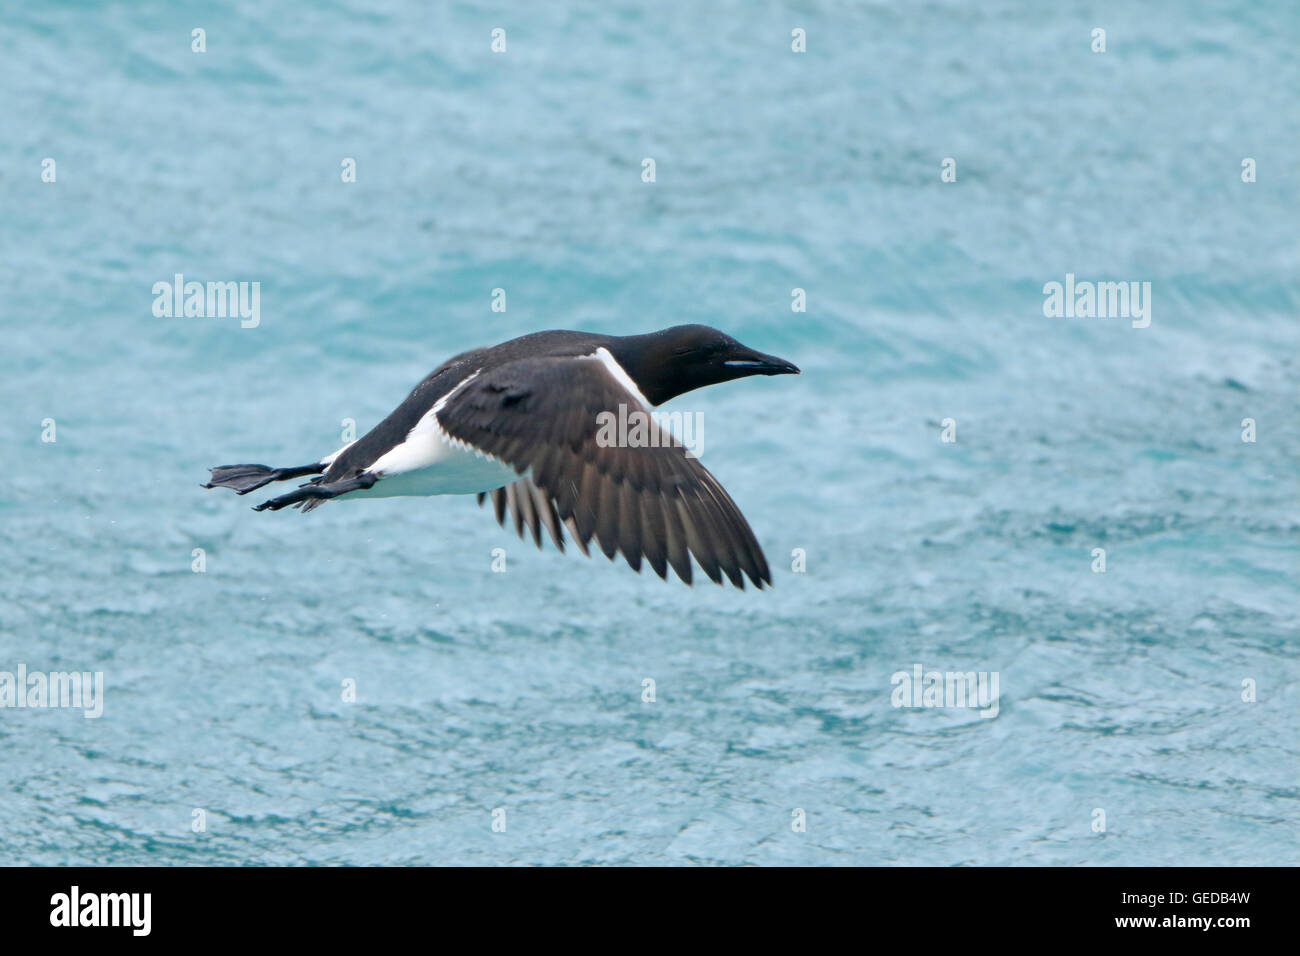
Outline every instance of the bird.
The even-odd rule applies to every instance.
[[[296,489],[258,504],[255,511],[300,507],[304,514],[334,498],[476,494],[480,507],[490,497],[498,523],[505,527],[508,510],[521,540],[527,529],[540,549],[543,526],[559,551],[564,551],[565,528],[585,556],[592,538],[611,561],[619,553],[638,574],[644,560],[662,580],[670,567],[686,585],[692,584],[692,557],[711,581],[744,589],[746,576],[758,590],[773,583],[766,558],[742,512],[717,480],[669,429],[660,427],[648,409],[694,389],[754,375],[798,374],[801,370],[789,361],[751,349],[713,327],[691,323],[644,334],[619,336],[563,330],[537,332],[453,356],[425,377],[396,409],[365,435],[312,464],[289,467],[244,464],[215,466],[203,488],[229,488],[242,496],[277,481],[314,476]],[[641,413],[644,430],[612,441],[609,415]]]

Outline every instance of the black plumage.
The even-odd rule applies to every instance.
[[[396,477],[441,466],[449,443],[495,462],[500,478],[477,489],[480,504],[490,497],[498,521],[504,525],[509,511],[519,536],[529,535],[541,547],[543,529],[561,551],[568,535],[585,554],[592,540],[612,560],[619,552],[636,571],[644,561],[662,578],[670,567],[684,582],[692,582],[692,556],[710,580],[743,588],[746,576],[759,589],[772,581],[767,561],[744,516],[713,475],[670,434],[651,419],[646,408],[698,387],[756,374],[774,375],[799,371],[785,360],[751,350],[719,331],[703,326],[681,326],[646,335],[617,337],[566,331],[542,332],[458,355],[431,372],[386,419],[357,441],[313,465],[275,469],[255,464],[216,467],[206,487],[229,487],[243,495],[274,480],[316,474],[306,485],[259,505],[257,510],[299,507],[306,512],[333,498],[355,493],[388,494]],[[598,438],[602,414],[619,414],[644,412],[642,440],[633,445],[603,442]],[[396,494],[433,494],[449,492],[396,490]]]

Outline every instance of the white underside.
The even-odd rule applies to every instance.
[[[367,498],[479,493],[499,488],[523,477],[507,464],[468,448],[455,440],[430,432],[415,434],[383,456],[368,470],[380,477],[373,487],[352,492],[344,497]]]
[[[479,493],[499,488],[523,477],[507,464],[480,452],[447,434],[437,420],[437,414],[445,405],[448,399],[478,375],[477,371],[461,382],[434,405],[409,432],[405,441],[395,446],[365,469],[380,478],[372,487],[348,493],[344,498],[368,498]]]

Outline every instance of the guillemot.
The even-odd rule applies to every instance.
[[[684,325],[642,335],[618,336],[559,330],[539,332],[455,356],[429,374],[391,414],[361,438],[310,465],[279,468],[248,464],[214,467],[205,488],[224,487],[243,495],[278,480],[317,475],[295,490],[259,504],[255,511],[300,507],[305,513],[333,498],[476,494],[480,505],[490,496],[498,522],[504,527],[507,508],[522,539],[527,527],[540,548],[542,526],[562,552],[565,526],[584,555],[593,537],[610,560],[619,552],[638,573],[643,557],[662,579],[670,565],[684,583],[692,583],[691,555],[711,580],[721,585],[723,574],[742,590],[746,574],[757,588],[772,584],[769,566],[744,516],[712,474],[668,431],[650,420],[641,441],[599,441],[601,417],[631,409],[641,412],[694,389],[747,376],[799,373],[788,361],[750,349],[724,333],[703,325]]]

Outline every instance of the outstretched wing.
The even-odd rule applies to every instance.
[[[453,396],[436,415],[447,435],[511,465],[525,478],[491,493],[499,522],[509,504],[521,537],[526,522],[540,546],[540,527],[545,526],[558,546],[563,547],[562,522],[584,550],[593,537],[610,559],[618,552],[638,571],[643,557],[661,578],[669,565],[686,584],[692,581],[691,555],[712,581],[721,584],[724,573],[736,587],[744,588],[744,574],[759,588],[772,579],[762,551],[740,510],[710,472],[667,431],[655,425],[643,403],[599,359],[541,358],[517,361],[483,373]],[[611,431],[601,413],[619,416],[622,404],[624,415],[645,414],[645,442],[633,447],[603,440]]]

